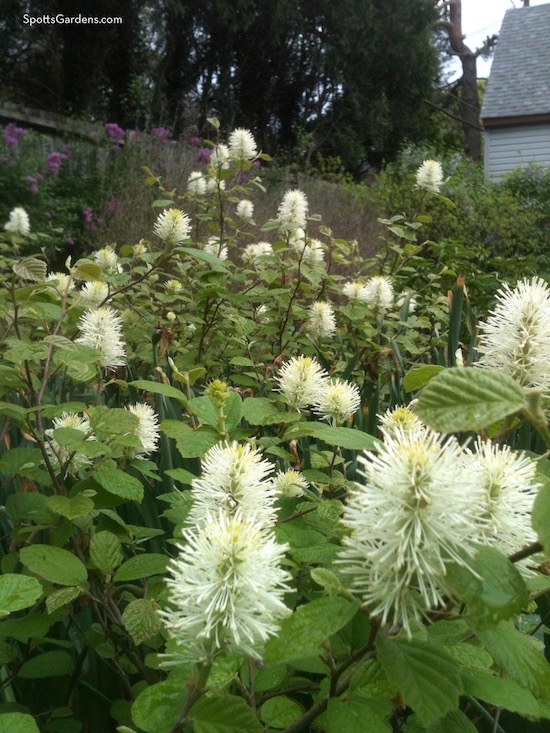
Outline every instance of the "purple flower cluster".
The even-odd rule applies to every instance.
[[[197,158],[197,163],[206,165],[210,163],[211,156],[213,151],[209,148],[201,148],[198,153]]]
[[[44,176],[42,173],[38,173],[34,175],[29,175],[26,179],[29,186],[30,192],[34,194],[38,194],[39,192],[38,184],[44,180]]]
[[[171,140],[171,135],[170,131],[162,127],[154,127],[151,131],[151,136],[163,142]]]
[[[116,199],[112,199],[108,201],[106,205],[107,213],[111,214],[115,213],[121,209],[123,205],[122,202]]]
[[[27,134],[27,130],[23,128],[18,127],[15,123],[9,123],[4,127],[3,132],[3,136],[4,142],[10,147],[15,148],[19,145],[19,140]]]
[[[45,162],[46,167],[48,171],[52,177],[57,177],[61,166],[62,162],[68,159],[69,155],[67,149],[63,152],[55,151],[51,153],[46,157]]]
[[[93,211],[88,207],[83,210],[84,228],[87,231],[93,233],[97,230],[97,226],[93,219]]]
[[[125,139],[126,134],[124,130],[116,123],[105,123],[105,132],[108,138],[118,143]]]

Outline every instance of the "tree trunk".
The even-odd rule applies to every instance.
[[[482,130],[479,117],[480,111],[480,106],[477,82],[477,58],[479,51],[473,52],[464,42],[462,28],[462,9],[461,0],[447,0],[440,3],[441,10],[448,11],[448,18],[438,22],[436,26],[446,32],[452,52],[459,58],[462,66],[462,76],[459,82],[461,91],[460,98],[460,112],[464,137],[464,151],[471,159],[478,161],[482,159]]]

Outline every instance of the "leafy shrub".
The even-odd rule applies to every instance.
[[[338,238],[310,212],[302,190],[288,189],[268,220],[259,220],[253,202],[263,189],[253,164],[259,158],[249,131],[237,129],[226,144],[215,138],[208,167],[190,179],[184,193],[166,186],[155,170],[146,172],[157,220],[136,242],[104,247],[54,273],[40,255],[4,260],[6,286],[0,296],[3,359],[0,369],[2,524],[0,596],[4,702],[0,704],[0,727],[31,732],[109,730],[150,732],[300,730],[386,730],[471,729],[481,712],[494,728],[501,707],[533,719],[549,719],[550,669],[533,640],[543,621],[533,604],[550,584],[538,567],[549,548],[550,483],[545,462],[502,447],[506,441],[545,452],[550,444],[545,401],[550,333],[550,290],[539,280],[500,294],[499,322],[478,326],[462,279],[435,267],[424,251],[438,248],[423,235],[433,221],[424,211],[380,219],[384,240],[374,258],[361,258],[356,243]],[[3,236],[9,252],[28,243],[24,217],[13,215]],[[491,333],[513,335],[509,350],[491,343]],[[422,198],[425,205],[450,205],[434,189]],[[353,281],[338,271],[345,265],[354,271]],[[537,315],[527,320],[518,299]],[[472,368],[478,349],[484,368]],[[520,631],[513,620],[528,611]],[[477,431],[480,441],[458,441]]]

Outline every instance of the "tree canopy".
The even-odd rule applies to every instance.
[[[393,156],[405,140],[418,141],[431,135],[429,100],[438,74],[438,54],[431,35],[438,8],[432,0],[342,0],[338,3],[323,0],[122,0],[114,6],[107,0],[2,0],[5,9],[0,19],[1,98],[52,111],[111,120],[127,126],[144,126],[147,121],[162,124],[177,133],[196,123],[200,128],[213,112],[228,126],[245,125],[253,129],[263,149],[269,152],[292,151],[306,132],[314,150],[341,157],[347,168],[356,169],[364,162],[376,165]],[[22,23],[23,12],[33,16],[122,16],[122,24]]]

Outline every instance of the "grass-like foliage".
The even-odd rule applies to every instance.
[[[427,238],[434,206],[455,212],[439,162],[424,160],[411,181],[411,214],[383,215],[381,248],[370,260],[320,221],[303,190],[289,187],[268,217],[258,218],[263,189],[256,162],[265,159],[248,130],[236,129],[223,141],[214,118],[207,165],[189,175],[186,190],[168,189],[158,171],[147,170],[145,185],[155,192],[153,225],[134,242],[106,245],[52,272],[24,208],[13,209],[2,234],[4,287],[1,292],[0,433],[1,522],[0,631],[0,731],[32,732],[213,733],[505,730],[507,713],[529,720],[550,720],[550,670],[539,639],[548,614],[545,554],[550,550],[550,472],[545,454],[550,447],[547,423],[550,289],[540,277],[501,287],[490,313],[474,302],[451,248]]]

